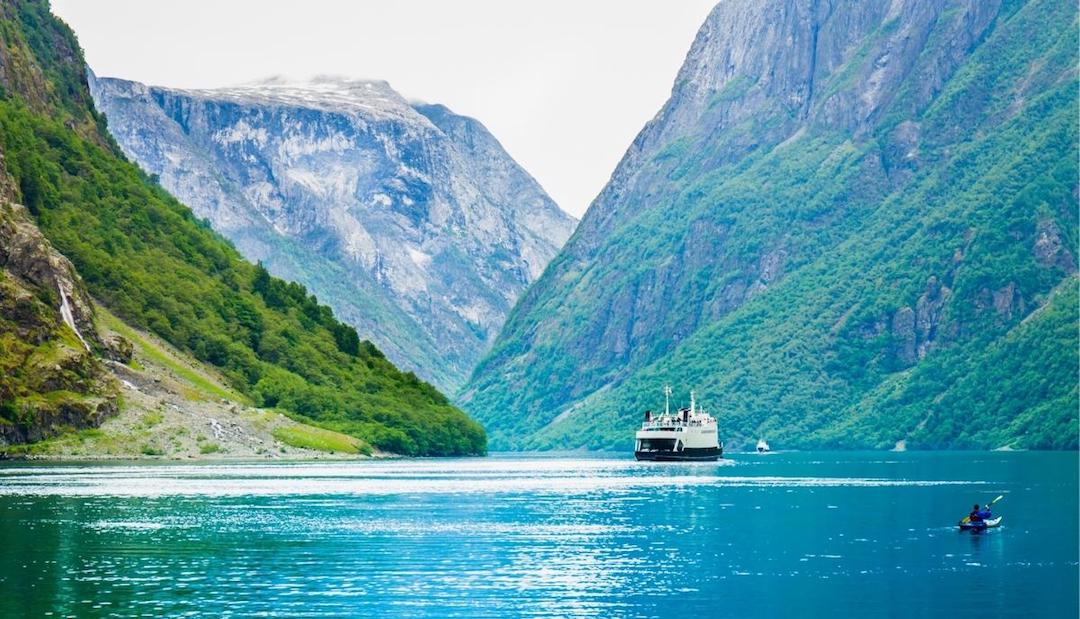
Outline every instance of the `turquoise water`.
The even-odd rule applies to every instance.
[[[1078,461],[1076,453],[908,453],[738,454],[718,464],[640,464],[622,455],[605,457],[490,457],[485,459],[302,464],[9,465],[0,468],[0,616],[554,617],[809,616],[1076,617],[1078,613]],[[996,509],[1005,526],[982,534],[959,533],[953,525],[977,501],[986,501],[1004,493]]]

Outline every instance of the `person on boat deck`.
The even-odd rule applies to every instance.
[[[980,509],[980,505],[975,504],[969,516],[970,522],[975,523],[983,521],[991,517],[991,512],[988,505],[986,509]]]

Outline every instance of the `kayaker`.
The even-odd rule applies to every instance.
[[[990,518],[992,514],[988,505],[985,509],[980,509],[980,505],[975,504],[971,512],[968,517],[971,523],[978,523]]]

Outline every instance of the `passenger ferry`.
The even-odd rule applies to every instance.
[[[660,461],[715,461],[722,456],[722,445],[718,439],[718,425],[716,419],[703,410],[697,408],[694,391],[690,392],[690,408],[682,408],[673,416],[670,412],[670,398],[672,391],[670,387],[665,386],[665,409],[663,415],[656,416],[650,411],[645,412],[645,419],[636,435],[635,458],[639,460]]]

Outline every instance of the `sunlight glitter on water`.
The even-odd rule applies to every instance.
[[[246,496],[363,495],[499,493],[539,492],[572,495],[593,492],[655,487],[675,488],[704,485],[740,487],[916,487],[988,483],[979,481],[894,479],[857,477],[715,475],[736,465],[730,460],[686,467],[636,463],[628,460],[577,460],[465,460],[443,461],[401,461],[321,464],[219,464],[147,466],[116,466],[30,467],[0,471],[0,495],[116,496],[121,497],[203,496],[212,497]]]

